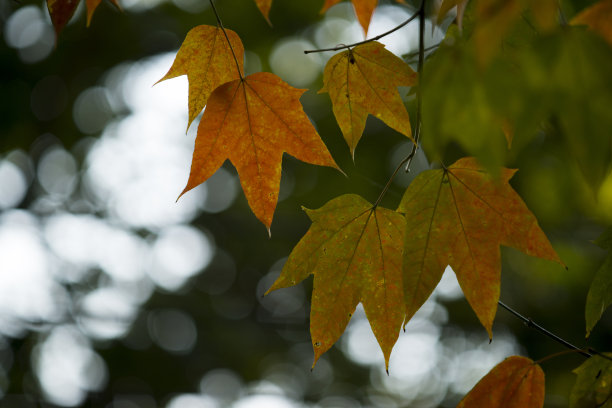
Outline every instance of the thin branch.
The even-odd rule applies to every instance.
[[[223,32],[229,47],[235,62],[237,69],[239,75],[241,80],[244,80],[244,78],[240,68],[239,62],[228,36],[226,31],[221,20],[217,10],[214,4],[213,0],[209,0],[217,21],[219,25]]]
[[[388,190],[393,180],[401,168],[405,165],[408,170],[417,150],[418,142],[418,138],[420,131],[420,107],[421,103],[420,80],[423,69],[424,46],[425,14],[425,4],[426,0],[422,0],[421,4],[417,12],[413,15],[405,22],[401,26],[406,24],[416,17],[419,16],[419,60],[418,71],[419,85],[417,89],[417,119],[416,130],[413,148],[409,155],[400,162],[390,177],[382,191],[373,206],[377,207]],[[399,28],[398,25],[393,31]]]
[[[416,57],[420,56],[419,55],[420,50],[416,50],[418,51],[411,52],[403,55],[402,57],[406,59]],[[424,51],[427,52],[435,49],[439,47],[442,43],[440,42],[425,48]]]
[[[342,49],[351,48],[355,46],[378,40],[398,30],[406,25],[412,21],[419,16],[420,9],[416,12],[406,20],[397,26],[390,30],[384,33],[374,37],[358,42],[352,44],[344,45],[339,45],[335,47],[321,49],[309,50],[305,50],[304,53],[305,54],[329,51],[337,51]]]
[[[410,159],[407,161],[405,171],[409,173],[413,157],[415,156],[418,149],[421,134],[422,120],[422,99],[423,69],[425,49],[424,42],[425,20],[425,4],[426,0],[422,0],[421,5],[418,11],[419,21],[419,43],[418,56],[419,56],[417,68],[418,77],[417,94],[417,105],[416,122],[414,134],[414,144],[410,155]]]
[[[497,301],[499,305],[524,322],[526,326],[534,329],[538,331],[559,343],[571,350],[573,350],[587,358],[592,356],[592,353],[583,350],[575,346],[567,341],[544,328],[536,323],[530,318],[525,317],[505,304],[501,301]]]

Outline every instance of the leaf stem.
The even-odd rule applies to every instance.
[[[421,134],[422,116],[422,83],[425,48],[424,42],[425,20],[425,6],[426,0],[422,0],[418,13],[419,19],[419,39],[418,58],[417,73],[418,82],[416,94],[417,104],[416,121],[414,135],[414,142],[412,150],[409,156],[410,158],[406,163],[405,172],[409,172],[413,157],[415,156],[418,149]]]
[[[508,311],[516,317],[523,321],[526,326],[534,329],[538,331],[552,339],[561,344],[567,348],[588,358],[594,354],[583,350],[577,347],[555,334],[544,328],[536,323],[530,318],[525,317],[510,307],[505,304],[500,300],[498,303],[500,306]]]
[[[239,76],[241,80],[244,80],[243,73],[241,72],[239,62],[228,36],[226,31],[220,18],[219,14],[213,1],[214,0],[209,0],[210,3],[216,18],[217,22],[219,26],[222,30],[223,32],[231,52],[236,65]]]
[[[397,26],[386,32],[371,38],[358,42],[346,45],[342,44],[335,47],[321,49],[307,50],[304,51],[304,54],[316,53],[320,52],[331,51],[337,51],[343,49],[349,48],[370,42],[378,40],[398,30],[406,25],[412,21],[419,16],[420,11],[423,7],[421,4],[421,8],[406,20]]]
[[[421,122],[421,106],[422,102],[421,81],[421,77],[423,69],[423,63],[425,50],[424,43],[425,17],[425,6],[426,0],[422,0],[419,9],[406,21],[401,26],[402,26],[413,20],[414,18],[419,17],[419,48],[418,77],[419,83],[417,89],[417,114],[415,132],[414,143],[410,154],[400,162],[390,177],[373,206],[374,208],[377,207],[388,190],[393,180],[401,168],[406,164],[406,171],[409,171],[412,160],[415,155],[418,148],[418,142],[420,134]],[[397,26],[394,30],[398,29],[400,26]]]

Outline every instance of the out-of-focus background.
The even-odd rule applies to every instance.
[[[401,334],[391,358],[389,375],[385,374],[383,357],[360,307],[340,340],[310,371],[313,356],[307,327],[312,280],[262,296],[278,275],[288,255],[310,224],[300,206],[316,209],[339,194],[352,192],[374,201],[399,160],[411,149],[407,139],[371,117],[353,162],[333,117],[328,95],[316,93],[322,85],[322,69],[330,53],[304,55],[301,51],[364,39],[349,2],[343,2],[320,16],[321,2],[274,0],[269,27],[251,0],[218,0],[218,8],[225,26],[238,32],[245,44],[246,72],[272,71],[294,86],[309,89],[302,99],[303,106],[348,179],[334,170],[308,165],[285,155],[280,195],[271,237],[249,210],[233,167],[227,163],[210,180],[175,202],[187,181],[197,122],[187,131],[187,77],[152,85],[165,74],[189,28],[216,22],[206,0],[121,0],[122,14],[104,0],[96,12],[90,28],[86,28],[83,3],[56,43],[44,1],[0,0],[0,407],[66,407],[143,408],[452,407],[491,367],[512,353],[537,359],[564,349],[499,309],[492,344],[464,299],[452,271],[448,270],[436,291]],[[577,173],[549,139],[539,138],[514,155],[511,165],[522,169],[512,181],[540,222],[570,270],[503,249],[502,300],[573,343],[610,350],[612,321],[606,314],[587,344],[584,340],[584,305],[588,286],[605,253],[590,243],[604,228],[591,213],[612,214],[574,189]],[[574,376],[570,371],[583,361],[581,356],[571,355],[545,362],[549,407],[565,407]],[[370,27],[370,35],[381,33],[408,18],[415,9],[381,0]],[[417,44],[417,26],[412,24],[380,41],[396,54],[411,60]],[[382,204],[395,209],[408,182],[431,164],[420,150],[411,173],[398,176]],[[427,46],[439,42],[445,33],[427,23]],[[608,179],[598,198],[612,202],[612,178]],[[402,92],[414,116],[414,99],[406,88]]]

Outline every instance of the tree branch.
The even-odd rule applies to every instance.
[[[501,300],[497,302],[500,306],[508,311],[516,317],[523,321],[526,326],[534,329],[545,335],[569,349],[574,351],[588,358],[594,354],[585,351],[577,347],[555,334],[549,331],[536,323],[530,318],[525,317],[505,304]]]
[[[352,44],[344,45],[339,45],[335,47],[321,49],[309,50],[305,50],[304,53],[305,54],[329,51],[337,51],[343,49],[351,48],[355,46],[378,40],[398,30],[406,25],[412,21],[419,16],[420,11],[423,7],[422,5],[421,8],[406,20],[397,26],[390,30],[384,33],[369,39],[358,42]]]

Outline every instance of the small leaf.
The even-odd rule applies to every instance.
[[[570,23],[573,25],[587,25],[592,30],[600,35],[612,46],[612,0],[602,0],[585,9],[573,18]]]
[[[510,186],[509,180],[517,170],[501,169],[499,179],[495,179],[483,170],[473,158],[464,158],[445,169],[431,170],[419,174],[406,191],[397,210],[404,214],[407,222],[404,255],[404,282],[406,305],[406,321],[408,321],[426,300],[440,280],[447,265],[451,266],[469,303],[490,336],[500,291],[500,245],[511,246],[527,254],[562,263],[532,214],[520,197]]]
[[[282,155],[285,151],[298,159],[308,163],[338,168],[326,147],[303,110],[299,100],[305,90],[292,87],[272,73],[260,72],[241,79],[228,82],[215,89],[208,100],[207,107],[199,124],[189,179],[181,195],[207,180],[228,159],[233,163],[239,175],[241,184],[249,205],[257,217],[269,230],[278,198],[281,170]]]
[[[612,408],[612,361],[597,355],[594,355],[573,371],[577,375],[576,382],[570,395],[570,408]],[[607,357],[612,358],[612,353],[604,353]]]
[[[366,36],[367,36],[368,30],[372,15],[377,5],[378,0],[351,0],[354,7],[355,12],[359,22],[363,29]],[[329,8],[343,0],[326,0],[320,13],[325,13]],[[405,0],[396,0],[396,2],[401,3],[405,3]]]
[[[209,97],[213,90],[224,83],[240,78],[240,74],[244,71],[243,62],[244,48],[239,37],[233,30],[225,29],[232,46],[231,50],[229,46],[222,29],[216,26],[200,25],[190,30],[179,50],[171,67],[167,73],[159,82],[187,74],[189,85],[188,102],[189,110],[188,128],[206,104]],[[236,55],[240,68],[239,72],[233,55]]]
[[[600,319],[604,312],[612,303],[612,228],[609,228],[594,242],[603,248],[611,250],[610,252],[598,270],[591,284],[589,291],[587,295],[585,311],[586,327],[586,338],[590,336],[592,330]]]
[[[540,366],[528,358],[517,356],[511,356],[497,365],[484,377],[471,390],[458,404],[457,408],[481,408],[485,407],[506,408],[540,408],[544,406],[545,388],[545,376]]]
[[[405,63],[399,58],[384,48],[383,44],[376,42],[371,42],[357,46],[350,50],[334,55],[327,63],[324,72],[324,87],[319,92],[328,92],[332,101],[334,114],[353,156],[356,146],[362,135],[368,114],[372,114],[397,131],[412,139],[409,116],[398,92],[398,86],[413,86],[416,82],[416,73]]]
[[[81,0],[47,0],[47,5],[51,20],[57,36],[60,33],[72,17]],[[93,15],[96,9],[101,2],[101,0],[86,0],[87,14],[87,26],[89,26]],[[119,9],[120,7],[117,0],[108,0]]]
[[[268,23],[271,24],[269,18],[269,12],[272,4],[272,0],[255,0],[255,2],[260,11],[265,18]]]
[[[278,279],[267,292],[294,285],[311,274],[315,275],[310,318],[310,328],[315,357],[315,361],[335,343],[343,332],[359,302],[363,304],[367,318],[383,352],[387,368],[390,354],[399,334],[404,317],[403,308],[403,293],[401,272],[403,235],[405,222],[399,213],[384,208],[376,207],[357,195],[343,195],[330,201],[318,210],[305,210],[313,223],[308,231],[292,251]]]

